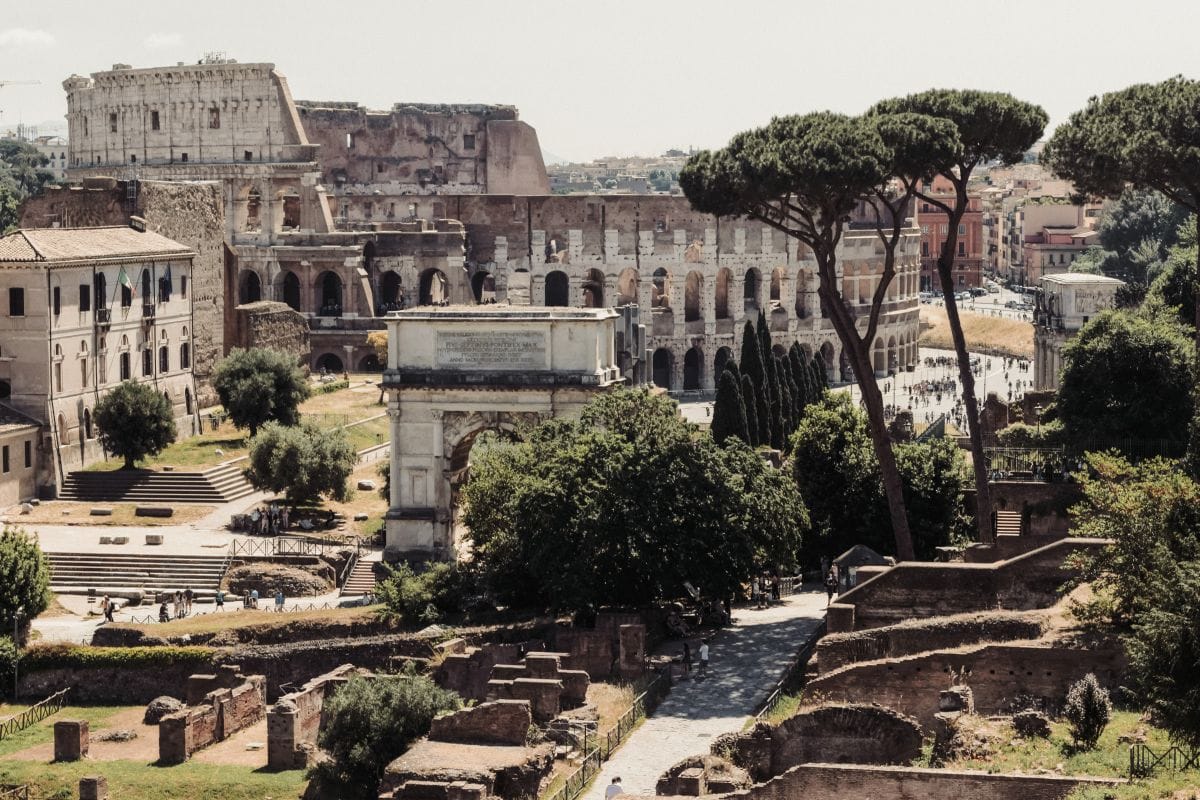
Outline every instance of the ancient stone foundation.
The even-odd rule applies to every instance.
[[[87,756],[89,748],[89,723],[85,720],[59,720],[54,723],[54,760],[64,762],[77,761]]]
[[[223,670],[217,675],[196,675],[188,680],[188,706],[182,710],[163,717],[159,724],[159,763],[164,764],[179,764],[187,760],[194,752],[221,741],[262,719],[265,712],[266,693],[264,676],[242,676],[229,670]],[[221,685],[235,683],[230,687]]]
[[[311,756],[315,753],[324,703],[358,668],[350,664],[346,664],[330,672],[312,679],[298,690],[282,697],[267,711],[267,751],[269,768],[279,770],[304,768],[308,766]]]
[[[429,736],[430,740],[450,742],[469,742],[478,744],[521,745],[525,743],[532,720],[529,702],[521,700],[500,700],[466,708],[433,720]]]
[[[110,796],[108,790],[107,782],[105,777],[97,775],[98,776],[89,776],[81,778],[79,782],[79,800],[109,800]]]

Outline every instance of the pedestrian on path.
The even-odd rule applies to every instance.
[[[833,569],[830,569],[825,580],[825,585],[827,593],[827,604],[831,604],[833,598],[838,592],[838,579]]]
[[[216,611],[223,611],[225,595],[223,590],[218,589],[216,593],[215,598]]]
[[[189,587],[184,590],[184,609],[185,615],[190,615],[192,611],[192,607],[194,596],[193,590]]]
[[[102,598],[101,608],[104,618],[108,622],[113,622],[113,603],[107,594]]]
[[[699,666],[697,674],[698,679],[707,675],[709,656],[709,646],[708,639],[706,638],[701,640],[701,645],[699,649]]]
[[[250,608],[254,609],[258,608],[259,593],[257,589],[253,589],[250,594]]]
[[[278,589],[275,596],[275,610],[278,614],[283,612],[285,598],[282,589]]]
[[[605,800],[612,800],[623,793],[623,790],[621,786],[621,777],[614,777],[612,781],[605,791]]]

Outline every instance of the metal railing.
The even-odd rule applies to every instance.
[[[172,617],[168,622],[189,618],[214,614],[235,614],[244,611],[264,611],[276,613],[273,597],[259,597],[257,608],[247,608],[240,605],[243,600],[240,596],[226,597],[226,605],[231,607],[227,610],[217,611],[214,606],[213,610],[194,611],[185,617],[179,618]],[[322,602],[294,603],[284,605],[279,613],[292,613],[343,608],[341,604],[327,601]],[[162,623],[157,615],[153,614],[143,617],[130,616],[127,623],[143,625]],[[90,643],[89,639],[84,639],[83,643]]]
[[[614,726],[602,733],[597,733],[588,750],[589,744],[585,733],[585,753],[581,764],[565,778],[563,785],[543,800],[575,800],[587,787],[599,772],[603,764],[617,747],[631,734],[640,720],[652,712],[670,690],[670,674],[659,674],[618,718]]]
[[[358,550],[358,543],[332,543],[301,536],[278,536],[260,539],[243,539],[230,542],[229,557],[246,556],[267,557],[280,556],[311,555],[320,556],[350,549]]]
[[[827,622],[823,619],[818,626],[793,658],[773,689],[754,716],[755,723],[761,722],[772,714],[789,689],[797,684],[797,674],[802,675],[812,657],[815,652],[818,641],[825,635],[827,628]]]
[[[12,736],[30,726],[42,721],[62,708],[65,704],[70,687],[59,691],[22,712],[0,722],[0,741]]]
[[[1135,744],[1130,747],[1129,773],[1131,778],[1147,777],[1160,768],[1172,771],[1181,771],[1189,769],[1200,769],[1200,749],[1187,749],[1172,745],[1162,752],[1156,752],[1144,744]]]
[[[801,590],[803,580],[802,576],[792,576],[788,577],[783,577],[779,579],[779,599],[792,596]]]

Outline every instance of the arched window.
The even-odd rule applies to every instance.
[[[79,359],[81,374],[81,386],[86,389],[89,384],[88,353],[88,349],[86,341],[82,341],[80,345],[80,359]]]
[[[190,368],[190,347],[188,342],[183,342],[180,346],[180,369],[186,369]]]
[[[92,421],[90,412],[91,411],[85,408],[83,414],[83,421],[84,435],[85,439],[90,439],[94,438],[93,436]]]
[[[148,377],[153,375],[153,354],[151,348],[144,348],[142,351],[142,362],[143,376]]]
[[[166,345],[159,348],[159,372],[162,374],[169,372],[169,349]]]
[[[127,351],[122,351],[119,356],[119,364],[120,380],[123,381],[131,379],[131,372],[130,353]]]

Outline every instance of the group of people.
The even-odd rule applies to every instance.
[[[766,572],[753,577],[751,583],[751,601],[755,608],[761,609],[769,607],[770,603],[781,599],[781,586],[779,577]]]
[[[177,590],[173,595],[168,594],[161,602],[159,610],[159,621],[164,623],[174,619],[182,619],[191,613],[195,595],[192,589],[189,587],[182,591]]]
[[[708,638],[702,638],[696,654],[699,658],[699,664],[696,674],[698,680],[707,677],[710,651]],[[686,680],[690,678],[693,663],[695,659],[690,643],[686,640],[682,646],[682,650],[680,654],[681,680]]]
[[[269,536],[276,536],[288,529],[289,523],[287,506],[280,506],[274,502],[261,508],[255,508],[249,516],[249,522],[250,532],[256,535]]]

